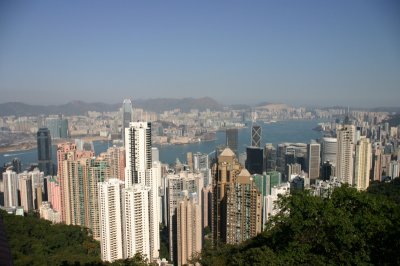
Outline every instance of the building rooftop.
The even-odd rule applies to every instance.
[[[228,157],[235,156],[235,153],[229,148],[225,148],[221,154],[219,155],[222,156],[226,156]]]

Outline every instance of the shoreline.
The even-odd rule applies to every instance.
[[[38,148],[37,147],[37,142],[35,141],[31,141],[22,143],[19,144],[2,147],[0,147],[0,153],[12,152],[27,151]],[[74,141],[76,139],[80,139],[84,141],[106,141],[110,140],[106,137],[96,136],[89,136],[85,137],[77,138],[64,139],[60,139],[52,140],[52,146],[55,145],[62,143]]]

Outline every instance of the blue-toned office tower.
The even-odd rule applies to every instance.
[[[52,155],[52,148],[51,137],[50,132],[48,128],[40,128],[37,133],[37,140],[38,160],[38,164],[40,171],[44,172],[44,176],[52,175],[54,174],[53,170]]]

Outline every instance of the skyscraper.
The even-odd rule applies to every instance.
[[[125,130],[125,144],[126,156],[125,179],[125,192],[123,201],[129,201],[135,195],[140,195],[143,202],[141,212],[131,209],[129,213],[124,214],[124,219],[128,221],[133,218],[132,221],[146,217],[146,224],[133,224],[131,225],[139,230],[146,228],[146,234],[142,236],[147,238],[138,242],[132,238],[137,236],[124,234],[126,244],[132,246],[124,248],[129,252],[125,254],[128,258],[136,254],[139,250],[151,260],[158,258],[158,251],[160,247],[159,231],[158,228],[160,221],[160,200],[158,195],[161,176],[161,165],[157,162],[153,163],[151,145],[151,122],[131,122]],[[132,244],[134,240],[136,253],[129,253],[134,251]],[[137,217],[125,217],[128,215],[141,215]],[[129,202],[125,202],[125,206],[131,206]],[[147,194],[147,201],[145,201],[144,194]],[[140,205],[135,205],[136,209]]]
[[[32,211],[34,207],[33,204],[32,180],[31,176],[26,173],[24,173],[19,175],[19,187],[21,202],[21,206],[23,206],[24,212],[28,213],[28,212]]]
[[[307,162],[309,178],[312,180],[318,179],[320,176],[320,148],[321,150],[320,144],[314,141],[309,144],[308,143],[308,148],[307,152],[308,158]]]
[[[216,162],[212,168],[213,178],[213,199],[212,222],[213,244],[216,245],[220,242],[231,244],[236,244],[255,236],[257,233],[261,232],[262,213],[261,212],[261,195],[258,191],[254,182],[251,177],[250,173],[239,164],[233,151],[227,148],[219,155],[217,164]]]
[[[251,146],[254,147],[261,147],[261,141],[262,131],[261,126],[257,124],[253,124],[252,126],[251,133]]]
[[[388,173],[392,180],[395,178],[399,177],[399,161],[391,161],[389,165],[389,169]]]
[[[231,149],[227,148],[219,155],[217,163],[213,165],[212,170],[213,180],[212,221],[212,225],[213,245],[218,245],[219,241],[220,242],[226,243],[227,239],[226,238],[227,230],[226,225],[227,221],[226,196],[226,188],[230,182],[233,182],[235,177],[241,172],[242,166],[238,162],[234,153]]]
[[[170,257],[171,261],[178,262],[177,245],[178,241],[177,236],[177,210],[179,203],[183,198],[182,191],[187,191],[187,193],[196,193],[198,190],[197,179],[201,178],[202,176],[192,173],[188,173],[187,171],[183,171],[178,174],[171,174],[167,175],[168,188],[167,191],[167,209],[169,237],[169,247]]]
[[[377,147],[375,151],[374,158],[374,166],[373,164],[374,170],[374,177],[373,177],[375,181],[381,181],[382,179],[382,152],[381,148]]]
[[[37,140],[38,160],[38,164],[40,171],[44,172],[44,175],[53,175],[52,151],[52,147],[50,131],[46,128],[40,128],[37,133]]]
[[[232,150],[235,154],[237,157],[238,155],[238,129],[236,128],[229,128],[231,129],[226,129],[226,146]]]
[[[12,161],[13,170],[17,173],[17,174],[22,172],[21,161],[19,158],[14,158]]]
[[[93,236],[96,240],[100,240],[100,215],[98,197],[98,184],[105,181],[109,180],[110,174],[110,168],[106,161],[101,157],[92,158],[88,161],[89,165],[87,168],[87,172],[86,177],[83,181],[84,193],[84,197],[85,221],[86,222],[85,227],[90,228],[92,231]]]
[[[110,167],[110,177],[117,178],[122,181],[125,181],[125,148],[123,147],[109,147],[105,155],[107,163]]]
[[[336,165],[337,150],[338,148],[337,143],[337,139],[335,138],[323,137],[321,143],[321,162],[323,163],[328,161],[334,165]]]
[[[265,171],[264,166],[264,150],[261,148],[251,146],[253,147],[247,147],[246,150],[246,161],[245,165],[247,170],[252,174],[261,174]]]
[[[123,242],[122,219],[123,209],[121,204],[122,202],[122,190],[124,186],[123,181],[114,178],[105,182],[99,183],[98,192],[98,197],[100,216],[100,238],[101,256],[102,260],[112,262],[112,261],[124,258]]]
[[[266,171],[271,171],[276,169],[276,148],[271,144],[273,143],[267,143],[265,146],[264,150],[264,154],[266,167],[265,166]]]
[[[125,144],[125,129],[129,127],[130,122],[134,121],[133,120],[133,113],[132,104],[130,99],[124,99],[121,111],[122,111],[122,131],[121,129],[123,143]]]
[[[184,191],[183,199],[179,203],[177,209],[177,265],[179,266],[188,264],[189,260],[201,252],[202,244],[202,222],[201,209],[197,201],[197,193],[192,193],[188,195],[187,191]]]
[[[226,214],[227,218],[226,223],[226,244],[238,244],[255,236],[262,231],[262,204],[261,195],[256,186],[250,174],[246,169],[242,169],[240,173],[234,178],[234,182],[230,182],[226,187]]]
[[[361,138],[357,143],[356,147],[355,160],[355,168],[354,181],[356,186],[358,190],[365,190],[368,188],[370,179],[371,163],[372,156],[371,149],[371,144],[369,139],[365,137],[361,137]]]
[[[152,164],[151,149],[151,123],[147,122],[131,122],[125,130],[125,145],[126,157],[125,180],[125,186],[128,187],[132,184],[144,184],[145,180],[146,170],[150,169]]]
[[[350,185],[354,185],[353,172],[353,149],[354,143],[353,145],[354,133],[354,126],[350,125],[346,125],[337,130],[337,146],[336,175],[341,181]]]
[[[14,207],[19,206],[18,203],[18,178],[17,173],[10,169],[8,169],[2,174],[3,176],[4,198],[4,207]]]
[[[46,118],[46,127],[49,129],[52,140],[53,139],[68,138],[69,133],[68,130],[68,120],[64,118],[63,119],[61,114],[57,117],[52,117]]]
[[[133,184],[122,190],[123,197],[122,201],[123,205],[123,225],[124,251],[125,258],[131,258],[137,253],[142,253],[146,258],[151,259],[150,250],[150,246],[149,201],[149,188],[147,188],[141,184]]]

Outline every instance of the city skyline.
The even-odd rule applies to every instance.
[[[106,2],[100,1],[95,3],[72,1],[54,4],[48,0],[25,4],[5,1],[0,4],[0,31],[3,37],[0,47],[0,87],[3,102],[16,101],[34,104],[60,104],[75,100],[116,103],[123,98],[143,99],[168,97],[177,98],[210,96],[223,104],[255,104],[261,101],[285,103],[296,105],[330,106],[334,105],[363,107],[372,106],[398,106],[398,98],[400,63],[400,38],[398,32],[400,3],[393,1],[337,1],[330,3],[316,1],[254,2],[250,4],[242,2],[151,2]]]

